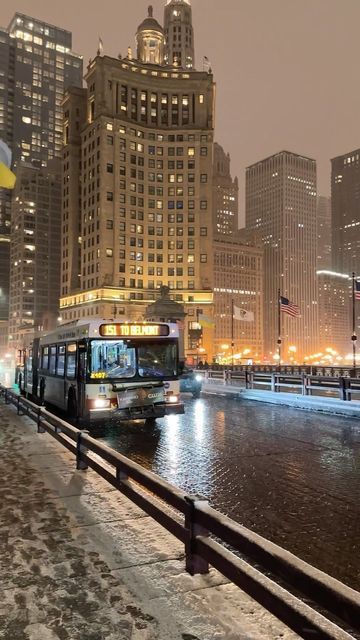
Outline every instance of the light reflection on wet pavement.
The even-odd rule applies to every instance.
[[[186,415],[172,416],[158,421],[155,427],[146,427],[142,422],[123,424],[112,423],[91,429],[92,435],[187,492],[204,496],[213,506],[242,524],[291,551],[300,557],[360,591],[360,564],[359,547],[360,525],[360,421],[351,419],[306,412],[289,408],[214,397],[204,397],[198,400],[186,399]]]

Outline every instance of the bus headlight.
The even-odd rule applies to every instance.
[[[94,407],[98,409],[102,408],[106,408],[110,406],[110,400],[108,399],[103,399],[99,398],[94,400]]]
[[[167,400],[169,403],[174,404],[178,402],[179,400],[178,396],[176,395],[169,395],[167,398]]]
[[[195,379],[198,383],[199,382],[203,380],[203,377],[199,374],[198,373],[195,377]]]

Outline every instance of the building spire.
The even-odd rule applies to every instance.
[[[154,6],[150,5],[148,7],[148,17],[153,17],[153,7]]]

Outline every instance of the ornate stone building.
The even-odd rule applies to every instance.
[[[190,4],[184,0],[171,0],[165,7],[165,29],[153,17],[152,7],[136,33],[137,55],[118,59],[100,55],[90,62],[85,79],[86,89],[69,90],[64,100],[63,201],[62,239],[61,314],[64,321],[96,315],[129,319],[141,319],[147,305],[157,298],[161,285],[169,286],[173,299],[184,303],[186,312],[185,351],[190,347],[189,323],[193,323],[199,306],[212,316],[213,291],[212,220],[212,175],[214,120],[214,83],[211,73],[193,70],[194,48]],[[204,329],[203,341],[210,357],[212,350],[213,328]]]

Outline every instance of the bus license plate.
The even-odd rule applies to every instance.
[[[161,402],[165,402],[164,393],[164,388],[154,389],[149,389],[139,388],[137,389],[130,389],[117,393],[118,408],[123,408],[143,406],[149,405]]]

